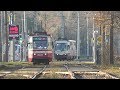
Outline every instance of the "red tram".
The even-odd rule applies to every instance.
[[[28,60],[29,62],[33,62],[33,64],[37,64],[42,63],[49,64],[50,61],[51,63],[53,56],[52,47],[52,43],[51,36],[49,35],[45,32],[38,32],[40,33],[36,33],[34,34],[29,36],[28,41]]]

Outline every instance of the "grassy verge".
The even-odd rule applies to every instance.
[[[120,78],[120,64],[108,65],[109,66],[101,65],[89,64],[85,64],[90,66],[91,66],[91,67],[99,70],[110,74],[119,78]]]
[[[32,63],[26,62],[1,62],[0,65],[0,70],[11,70],[17,68],[15,69],[20,68],[25,66],[29,66],[33,64]]]
[[[112,65],[108,66],[102,67],[99,69],[104,72],[108,73],[117,77],[120,78],[120,65]]]

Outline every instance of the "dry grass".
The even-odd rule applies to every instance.
[[[56,61],[50,62],[50,65],[53,66],[60,66],[66,64],[72,65],[76,66],[74,65],[86,64],[90,64],[90,65],[95,63],[91,62],[85,62],[81,61],[83,62],[77,61],[73,60],[75,61]]]
[[[4,79],[28,79],[28,78],[22,75],[8,75],[10,76],[5,76]]]
[[[28,66],[33,64],[30,62],[1,62],[1,65],[10,66]]]
[[[65,75],[63,74],[58,74],[55,72],[66,72],[66,70],[62,69],[58,67],[59,68],[50,68],[46,71],[45,71],[41,77],[38,79],[65,79]]]
[[[100,65],[90,64],[92,65],[88,64],[90,65],[86,64],[91,67],[99,70],[110,74],[119,78],[120,78],[120,64],[108,65]]]
[[[31,66],[32,64],[33,63],[25,62],[1,62],[0,69],[1,70],[13,70],[23,67],[27,66]]]
[[[117,77],[120,78],[120,67],[111,66],[113,67],[108,67],[104,69],[105,68],[101,68],[101,71],[108,73]]]
[[[39,79],[63,79],[63,76],[59,74],[53,73],[49,74],[46,74],[41,76]]]

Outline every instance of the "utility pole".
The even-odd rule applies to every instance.
[[[3,31],[2,28],[3,30],[3,14],[1,10],[1,62],[3,62],[3,33],[2,35]]]
[[[6,37],[6,45],[5,58],[5,62],[8,62],[8,26],[7,17],[8,19],[7,15],[7,11],[5,11],[5,25]]]
[[[26,48],[25,57],[26,62],[28,59],[28,49],[27,44],[28,40],[28,36],[27,23],[26,14],[24,14],[25,16],[25,22],[24,20],[25,26],[25,33],[26,31],[25,36],[25,50]]]
[[[35,30],[38,31],[37,26],[37,11],[35,11]]]
[[[14,36],[12,41],[10,41],[9,54],[9,60],[15,61],[15,54],[16,56],[15,51],[15,44],[16,40]],[[10,11],[10,23],[8,24],[13,25],[15,24],[15,22],[14,11]],[[12,53],[11,54],[11,52],[12,52]]]
[[[87,24],[87,57],[89,60],[89,35],[88,22],[88,11],[87,14],[87,18],[86,16]]]
[[[46,30],[46,10],[45,12],[45,32]]]
[[[23,53],[24,55],[23,50],[23,41],[24,37],[23,26],[23,15],[21,15],[21,20],[22,24],[21,28],[22,26],[21,30],[22,28],[21,35],[22,39],[21,48],[21,62],[23,59]]]
[[[24,20],[23,18],[23,26],[24,24],[23,31],[23,42],[24,40],[23,47],[23,61],[26,61],[26,49],[27,51],[26,46],[26,40],[27,42],[26,37],[26,33],[27,35],[26,28],[26,21],[25,12],[24,10],[23,16]]]
[[[13,47],[14,49],[14,45],[13,41],[10,41],[9,45],[10,43],[9,52],[9,60],[13,60],[14,62],[14,52]],[[9,14],[10,19],[9,24],[12,25],[12,14],[14,14],[10,12],[10,16]]]
[[[3,26],[2,25],[3,29],[2,27],[3,34],[2,32],[3,39],[2,37],[3,41],[3,47],[2,45],[3,53],[3,63],[5,60],[6,55],[5,57],[6,45],[6,32],[5,27],[6,29],[5,20],[6,20],[5,15],[5,11],[1,12],[3,13],[3,24],[2,22]]]
[[[110,35],[110,64],[114,64],[114,60],[113,55],[114,54],[113,51],[113,33],[114,25],[113,27],[114,23],[114,11],[111,11],[111,22]]]
[[[1,60],[3,63],[3,56],[4,58],[3,51],[3,12],[1,10]]]
[[[63,11],[61,11],[61,38],[65,38],[65,35],[64,37],[65,32],[64,28],[65,28],[64,24],[64,20]]]
[[[95,28],[94,23],[94,14],[93,16],[93,61],[95,64],[96,60],[96,55],[95,44],[95,40],[96,42],[95,37],[95,31],[94,26]]]
[[[16,56],[15,51],[15,44],[16,40],[17,39],[13,38],[13,61],[15,61],[15,54]],[[12,11],[11,22],[12,22],[11,25],[13,24],[14,25],[15,24],[14,19],[14,11]]]
[[[79,19],[79,11],[77,11],[78,23],[77,36],[77,61],[79,59],[80,51],[80,32]]]

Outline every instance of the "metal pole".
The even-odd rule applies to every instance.
[[[23,13],[23,61],[25,61],[25,23],[24,25],[25,21],[25,10]]]
[[[77,59],[79,59],[80,51],[80,33],[79,20],[79,11],[77,11],[78,19],[78,24],[77,37]]]
[[[46,10],[45,12],[45,32],[46,30]]]
[[[24,48],[24,52],[23,56],[24,56],[23,60],[26,61],[26,22],[25,18],[26,20],[25,14],[25,10],[24,12],[24,46],[23,44]]]
[[[21,42],[20,45],[20,63],[22,61],[21,56]]]
[[[9,60],[12,59],[10,60],[15,61],[15,55],[16,57],[15,50],[15,43],[16,41],[14,37],[12,41],[10,41],[10,46],[9,53],[10,55]],[[13,10],[10,14],[10,25],[13,25],[14,23],[14,14]],[[12,52],[12,53],[11,54],[11,52]]]
[[[95,51],[96,53],[95,48],[95,35],[94,22],[94,14],[93,17],[93,61],[95,64],[96,58],[95,56],[96,54]]]
[[[35,31],[37,31],[37,11],[35,11]]]
[[[62,30],[63,34],[62,37],[65,38],[65,22],[64,19],[65,21],[63,14],[63,10],[62,12]]]
[[[22,55],[23,55],[22,59],[24,60],[21,61],[25,61],[25,44],[24,46],[25,41],[25,37],[24,26],[24,13],[23,11],[22,22],[22,31],[23,41],[22,45],[23,43],[22,48],[23,46],[23,51]]]
[[[14,56],[13,51],[13,41],[9,41],[11,42],[8,44],[10,44],[9,51],[9,61],[12,60],[13,60],[13,54]],[[10,13],[9,18],[10,16],[10,20],[9,24],[12,25],[12,13]]]
[[[23,60],[23,56],[24,52],[22,51],[24,51],[23,44],[24,35],[23,28],[23,16],[21,16],[22,26],[22,30],[21,35],[22,39],[21,48],[21,62]]]
[[[6,49],[5,45],[6,41],[6,34],[5,30],[6,32],[5,27],[5,11],[3,11],[3,31],[2,29],[3,33],[3,63],[5,60],[5,53]]]
[[[38,31],[37,24],[37,20],[36,23],[36,31]]]
[[[12,46],[13,46],[12,50],[13,48],[13,63],[15,60],[15,55],[16,57],[15,52],[15,40],[13,38],[12,44],[13,42]]]
[[[16,57],[15,50],[15,41],[16,41],[14,37],[13,40],[13,61],[15,61],[15,55]],[[11,25],[14,24],[14,12],[12,12],[11,19]]]
[[[2,28],[3,30],[3,14],[1,10],[1,58],[3,63],[3,33],[2,35],[3,31]]]
[[[27,23],[27,19],[25,17],[25,29],[26,33],[25,36],[26,34],[25,40],[26,38],[25,48],[26,46],[26,62],[28,59],[28,48],[27,44],[28,40],[28,36]]]
[[[61,28],[61,38],[65,38],[64,35],[65,32],[64,27],[64,21],[63,10],[61,13],[61,21],[62,19],[61,25],[62,23]]]
[[[12,12],[10,15],[10,23],[12,26]]]
[[[7,25],[8,27],[7,18],[8,18],[7,15],[7,11],[5,11],[5,25],[6,37],[6,46],[5,57],[5,61],[8,62],[8,30]]]
[[[87,15],[87,19],[86,17],[87,23],[87,57],[89,60],[89,35],[88,22],[88,12]]]
[[[15,50],[15,44],[16,40],[17,39],[13,38],[13,61],[15,61],[15,55],[16,57]]]

